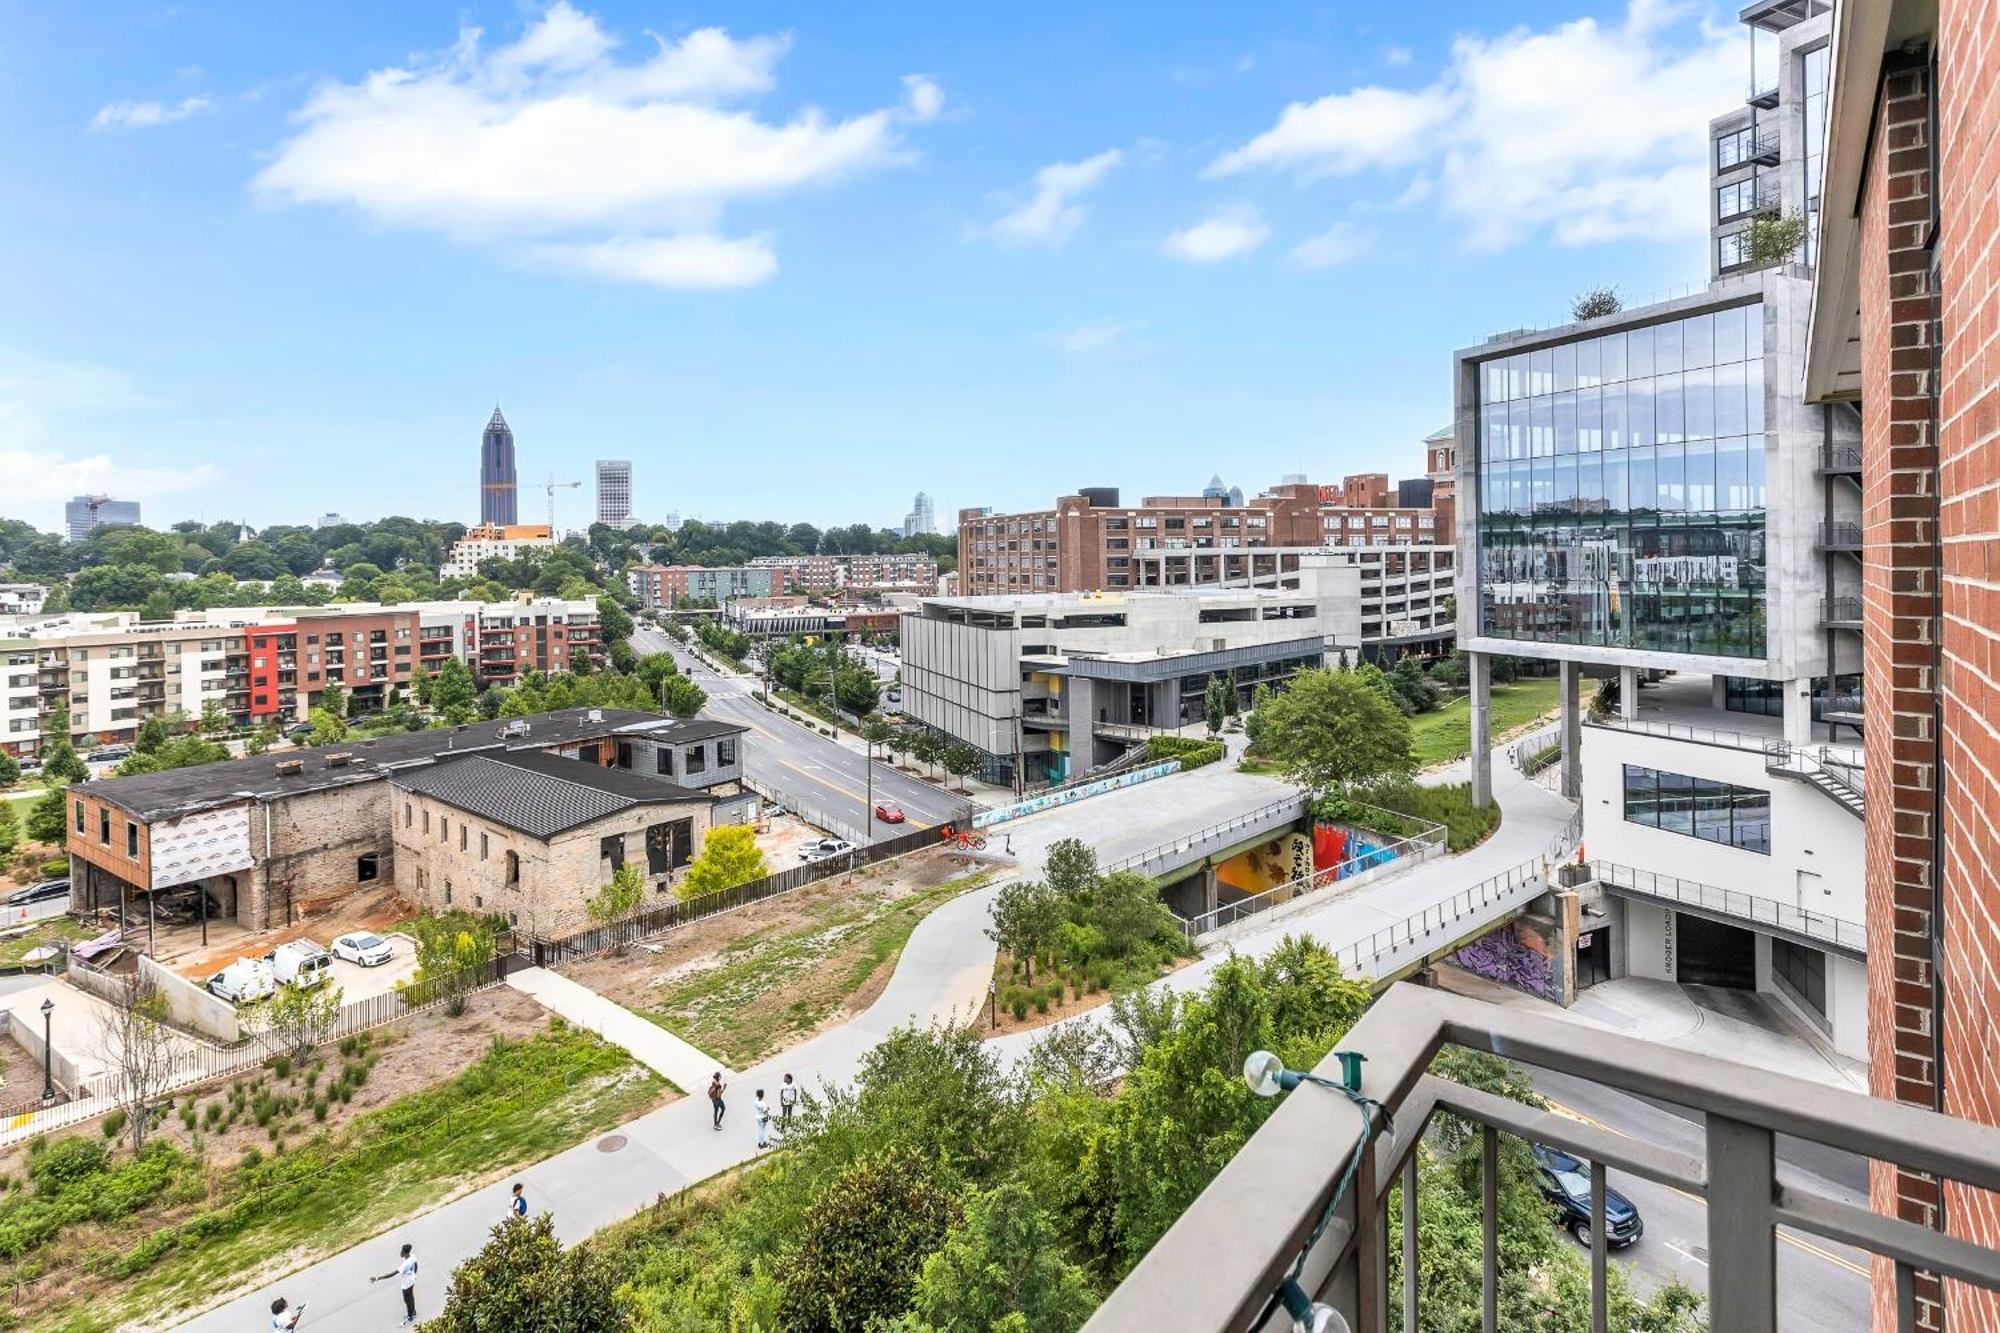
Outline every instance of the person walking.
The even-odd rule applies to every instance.
[[[290,1308],[284,1296],[273,1299],[271,1307],[271,1330],[275,1333],[289,1333],[297,1327],[306,1307],[305,1301],[295,1308]]]
[[[371,1282],[387,1280],[393,1278],[398,1280],[406,1314],[401,1324],[406,1327],[414,1324],[416,1319],[416,1306],[414,1288],[419,1264],[414,1257],[412,1244],[406,1243],[401,1246],[399,1267],[391,1272],[372,1277]]]
[[[761,1150],[767,1149],[769,1145],[770,1108],[765,1099],[765,1091],[759,1087],[755,1093],[753,1108],[757,1137],[757,1147]]]
[[[799,1090],[791,1073],[785,1073],[779,1093],[780,1132],[788,1134],[790,1130],[790,1123],[799,1099]]]
[[[712,1123],[715,1130],[720,1131],[726,1108],[724,1098],[725,1084],[718,1070],[712,1076],[707,1092],[712,1108]]]
[[[508,1206],[508,1220],[525,1220],[528,1214],[528,1208],[525,1198],[523,1185],[517,1181],[512,1187]]]

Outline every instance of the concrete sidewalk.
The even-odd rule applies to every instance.
[[[705,1089],[713,1073],[721,1072],[726,1080],[733,1077],[733,1071],[671,1032],[558,973],[545,968],[533,967],[510,973],[506,984],[528,995],[575,1026],[591,1031],[621,1048],[687,1094]]]

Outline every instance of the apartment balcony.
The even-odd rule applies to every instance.
[[[1859,596],[1836,596],[1819,598],[1819,624],[1824,628],[1858,630],[1862,629],[1863,601]]]
[[[1759,128],[1755,134],[1746,160],[1761,166],[1777,166],[1781,160],[1779,127],[1773,125]]]
[[[1747,105],[1762,110],[1773,110],[1779,105],[1779,89],[1775,83],[1759,86],[1753,86],[1746,99]]]
[[[1601,1215],[1609,1168],[1665,1184],[1705,1203],[1708,1322],[1719,1333],[1773,1333],[1778,1324],[1780,1230],[1860,1248],[1886,1261],[1893,1283],[1895,1328],[1917,1328],[1916,1276],[1929,1272],[2000,1290],[2000,1250],[1934,1231],[1777,1175],[1775,1142],[1780,1135],[1987,1190],[2000,1189],[2000,1129],[1507,1007],[1400,983],[1379,998],[1309,1083],[1259,1067],[1260,1082],[1273,1091],[1292,1084],[1281,1105],[1091,1317],[1088,1333],[1148,1333],[1161,1329],[1263,1330],[1349,1328],[1361,1333],[1385,1333],[1393,1302],[1407,1331],[1437,1327],[1459,1311],[1426,1313],[1417,1229],[1417,1154],[1432,1118],[1445,1113],[1470,1122],[1479,1138],[1482,1197],[1480,1318],[1487,1333],[1499,1330],[1499,1142],[1503,1134],[1565,1150],[1589,1164],[1593,1209]],[[1705,1142],[1699,1155],[1689,1155],[1429,1075],[1433,1055],[1449,1043],[1700,1112]],[[1589,1264],[1593,1327],[1606,1329],[1607,1241],[1602,1228],[1592,1228]],[[1400,1184],[1402,1282],[1392,1291],[1389,1275],[1391,1189]],[[1345,1067],[1355,1067],[1359,1095],[1381,1109],[1366,1113],[1343,1091]]]
[[[1862,467],[1861,447],[1857,444],[1830,445],[1823,447],[1816,471],[1823,476],[1859,477]]]
[[[1862,547],[1863,534],[1861,523],[1848,521],[1835,521],[1819,523],[1816,544],[1820,550],[1859,553]]]

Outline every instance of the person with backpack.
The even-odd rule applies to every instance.
[[[413,1245],[406,1243],[401,1246],[399,1267],[391,1272],[371,1277],[371,1282],[398,1278],[405,1309],[404,1328],[413,1325],[416,1320],[416,1307],[414,1288],[419,1265],[413,1256]]]
[[[528,1215],[528,1208],[525,1198],[523,1185],[517,1181],[512,1187],[507,1209],[508,1220],[525,1220]]]
[[[726,1087],[718,1070],[712,1076],[707,1092],[712,1108],[712,1123],[715,1130],[720,1131],[726,1108],[723,1095]]]

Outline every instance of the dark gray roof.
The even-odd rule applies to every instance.
[[[640,774],[539,752],[493,752],[455,756],[391,773],[393,786],[440,800],[472,815],[543,840],[639,805],[686,803],[710,804],[713,796]]]
[[[378,780],[396,766],[425,763],[457,752],[537,750],[558,744],[608,736],[633,723],[662,720],[655,715],[634,710],[577,708],[447,730],[429,730],[313,748],[274,751],[264,756],[79,784],[74,790],[103,799],[145,821],[248,800],[299,794]],[[517,723],[527,723],[525,735],[504,735],[504,729]],[[299,772],[287,771],[294,760],[303,766]]]
[[[626,724],[617,729],[619,735],[641,737],[675,745],[695,743],[747,733],[750,728],[741,724],[701,718],[686,720],[667,718],[649,718],[643,722]]]

